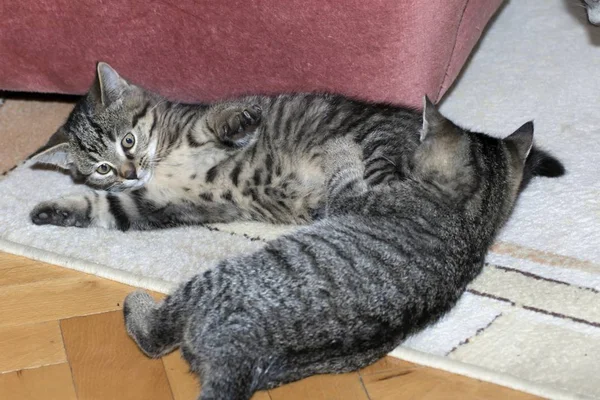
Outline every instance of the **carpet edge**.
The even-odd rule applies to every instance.
[[[550,399],[561,400],[582,400],[593,399],[590,397],[573,393],[547,386],[538,384],[503,373],[490,370],[486,368],[450,359],[451,358],[426,353],[399,346],[387,355],[400,359],[429,367],[438,369],[506,387]]]
[[[0,239],[0,250],[12,254],[27,257],[39,261],[94,275],[124,284],[162,293],[168,293],[178,285],[167,281],[158,279],[145,277],[120,270],[99,264],[71,257],[58,254],[45,250],[20,244],[1,238]]]

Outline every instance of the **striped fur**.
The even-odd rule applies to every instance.
[[[242,220],[301,224],[310,222],[323,211],[324,179],[321,163],[324,145],[337,138],[348,137],[360,145],[366,168],[365,176],[371,184],[381,184],[392,177],[405,175],[409,158],[416,147],[423,122],[420,112],[390,105],[369,103],[330,94],[285,94],[277,96],[250,96],[236,100],[206,105],[190,105],[171,102],[127,82],[105,64],[99,63],[97,82],[75,108],[67,121],[34,160],[68,168],[90,186],[101,189],[86,195],[43,202],[31,212],[33,223],[80,227],[97,226],[113,229],[156,229],[176,226]],[[125,151],[121,143],[127,134],[135,134],[136,144],[130,151]],[[103,162],[112,166],[111,172],[102,176],[94,171]],[[135,167],[137,179],[125,179],[125,173]]]
[[[372,363],[400,344],[406,336],[437,320],[453,306],[468,284],[482,269],[485,254],[495,235],[510,213],[517,195],[523,172],[524,159],[531,147],[532,125],[528,124],[504,141],[466,132],[446,121],[426,133],[412,160],[406,179],[391,178],[387,184],[373,186],[363,179],[365,165],[361,160],[364,150],[350,139],[337,139],[325,145],[326,214],[325,219],[271,242],[254,254],[224,261],[216,268],[195,277],[182,285],[159,304],[143,291],[130,294],[123,305],[128,333],[148,356],[158,357],[180,347],[193,372],[199,374],[202,386],[200,399],[248,400],[256,390],[269,388],[315,374],[352,371]],[[442,122],[439,115],[431,117]]]

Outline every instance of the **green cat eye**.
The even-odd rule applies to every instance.
[[[132,133],[128,133],[122,140],[122,147],[125,149],[129,149],[133,147],[135,143],[135,137]]]
[[[111,171],[111,167],[107,164],[100,164],[96,170],[99,174],[104,175]]]

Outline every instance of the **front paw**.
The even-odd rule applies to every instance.
[[[67,227],[69,226],[82,227],[86,227],[90,225],[89,204],[83,199],[70,199],[66,198],[53,201],[43,202],[37,205],[30,214],[31,221],[37,225],[54,225]]]
[[[245,138],[257,128],[262,118],[262,110],[260,106],[256,105],[245,108],[233,108],[222,111],[216,122],[216,129],[222,140],[237,143]]]

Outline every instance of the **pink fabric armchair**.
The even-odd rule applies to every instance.
[[[248,0],[170,0],[164,1],[118,0],[23,0],[2,2],[0,6],[0,90],[83,94],[93,80],[95,63],[100,60],[107,61],[124,76],[132,81],[169,97],[185,101],[204,101],[255,92],[263,93],[326,90],[373,100],[385,101],[420,107],[422,95],[426,93],[437,101],[453,82],[489,20],[503,0]]]

